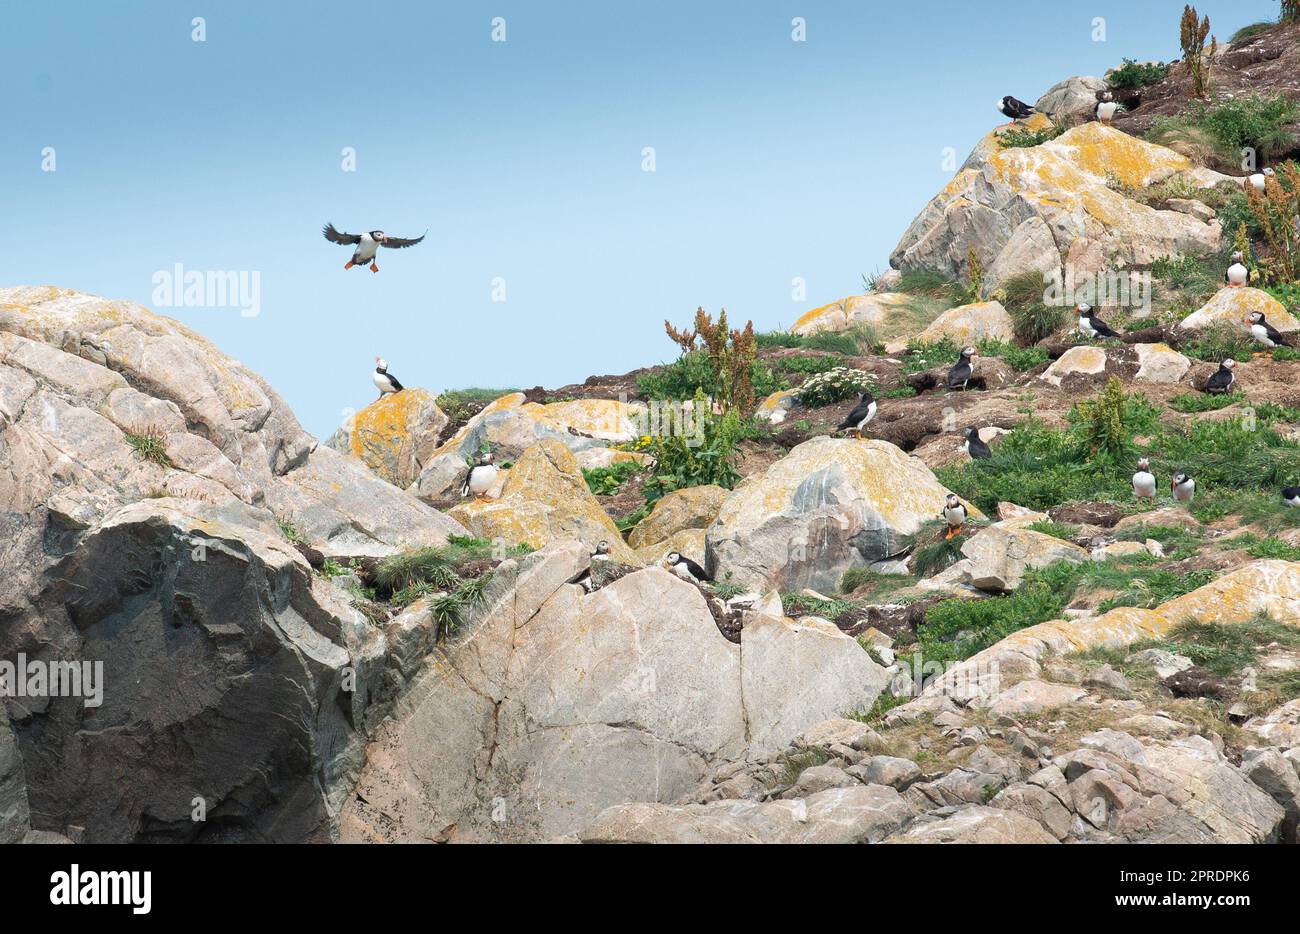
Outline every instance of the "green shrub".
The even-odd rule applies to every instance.
[[[469,419],[487,404],[503,396],[510,394],[518,390],[505,388],[499,389],[471,387],[443,392],[436,399],[436,403],[453,423],[462,422]]]
[[[903,361],[903,368],[905,373],[921,372],[943,364],[951,364],[956,362],[960,349],[951,338],[944,337],[934,342],[922,342],[915,340],[909,342],[906,356]]]
[[[799,401],[806,406],[812,408],[828,405],[856,395],[874,385],[875,377],[863,371],[840,366],[810,376],[799,388]]]
[[[128,444],[141,459],[165,468],[171,468],[173,465],[166,451],[166,441],[161,431],[152,427],[142,428],[139,432],[125,432],[124,436]]]
[[[1015,338],[1024,344],[1034,344],[1044,339],[1066,325],[1069,317],[1068,310],[1061,306],[1049,305],[1045,300],[1046,283],[1042,275],[1034,270],[1012,276],[1001,289],[1005,296],[1003,304],[1012,320]]]
[[[1219,395],[1213,395],[1201,392],[1191,392],[1178,395],[1169,400],[1169,406],[1177,411],[1185,413],[1196,413],[1216,410],[1235,404],[1243,403],[1246,397],[1243,391],[1238,390],[1230,393]]]
[[[825,372],[840,365],[836,357],[825,355],[802,355],[783,358],[777,362],[777,366],[784,371],[803,374],[813,374]]]
[[[949,307],[969,303],[974,297],[967,286],[936,271],[923,269],[908,269],[901,272],[898,291],[905,294],[938,300]]]
[[[1064,524],[1049,520],[1042,520],[1029,524],[1028,529],[1066,541],[1072,542],[1079,533],[1080,526],[1068,524]]]
[[[648,451],[654,458],[654,473],[645,485],[645,495],[649,503],[672,491],[702,485],[718,485],[730,490],[740,478],[737,466],[739,455],[738,442],[743,428],[739,416],[734,410],[721,417],[706,413],[697,405],[702,424],[699,432],[677,432],[651,437]]]
[[[1132,89],[1160,82],[1166,78],[1170,69],[1169,65],[1158,63],[1139,63],[1132,59],[1125,58],[1121,65],[1107,74],[1106,79],[1111,88]]]
[[[620,487],[643,469],[640,464],[633,461],[622,461],[606,467],[592,468],[582,468],[583,476],[590,491],[596,495],[611,495],[617,493]]]
[[[1186,355],[1210,362],[1217,363],[1229,358],[1242,362],[1249,362],[1258,346],[1249,333],[1238,327],[1224,323],[1216,323],[1199,331],[1195,337],[1179,346],[1179,350]]]
[[[1230,38],[1229,43],[1231,44],[1263,34],[1274,28],[1277,24],[1273,22],[1264,21],[1245,26],[1235,32]]]
[[[638,390],[651,400],[690,400],[699,392],[710,398],[716,398],[721,389],[715,369],[704,351],[696,350],[684,354],[676,361],[637,378]],[[754,393],[759,399],[788,386],[787,381],[767,365],[757,361],[752,365],[751,378]]]
[[[999,145],[1003,148],[1032,148],[1055,139],[1065,132],[1065,124],[1053,122],[1050,126],[1036,130],[1023,126],[1017,126],[999,133],[996,138]]]
[[[1246,147],[1254,148],[1265,161],[1291,148],[1295,141],[1286,127],[1300,118],[1300,104],[1281,95],[1242,97],[1211,102],[1193,101],[1189,112],[1175,117],[1163,117],[1156,120],[1146,137],[1155,143],[1168,144],[1174,140],[1201,137],[1224,159],[1234,164],[1239,161],[1241,150]],[[1234,228],[1225,225],[1225,230]]]
[[[1007,342],[991,338],[982,338],[977,345],[977,353],[982,356],[999,357],[1015,370],[1021,372],[1031,370],[1048,362],[1050,356],[1045,348],[1034,346],[1021,348]]]

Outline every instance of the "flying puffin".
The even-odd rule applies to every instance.
[[[1209,394],[1226,394],[1230,392],[1235,380],[1234,370],[1237,364],[1235,359],[1229,358],[1222,361],[1219,369],[1207,381],[1205,392]]]
[[[490,451],[479,455],[468,473],[461,492],[462,497],[472,494],[479,500],[491,489],[497,478],[498,474],[497,468],[492,464],[493,456]]]
[[[1078,323],[1080,332],[1091,339],[1102,338],[1119,338],[1118,334],[1103,321],[1095,315],[1091,306],[1085,303],[1081,303],[1075,308],[1079,315]]]
[[[966,440],[961,448],[972,460],[979,459],[987,459],[992,456],[991,451],[985,442],[981,440],[978,430],[972,426],[965,430]]]
[[[369,263],[372,273],[376,273],[380,270],[377,265],[376,254],[379,246],[391,248],[404,248],[420,243],[425,235],[415,239],[406,239],[388,236],[381,230],[374,230],[359,235],[338,232],[330,222],[323,229],[323,235],[328,241],[339,244],[356,246],[353,256],[344,266],[345,270],[357,266],[363,266]]]
[[[1023,119],[1028,117],[1035,112],[1033,107],[1009,95],[1000,99],[996,105],[999,112],[1012,120]]]
[[[972,362],[975,355],[975,348],[967,346],[961,350],[959,359],[947,374],[947,384],[949,389],[956,390],[965,390],[973,372]]]
[[[1195,493],[1195,482],[1190,476],[1182,472],[1178,472],[1173,476],[1171,484],[1172,496],[1177,502],[1192,503]]]
[[[376,366],[371,378],[380,392],[380,398],[387,394],[401,392],[404,388],[400,382],[387,371],[387,362],[382,358],[377,356],[375,360]]]
[[[947,522],[948,528],[945,538],[949,540],[960,533],[967,517],[967,509],[958,499],[955,494],[949,493],[946,497],[942,513]]]
[[[713,580],[699,565],[683,555],[674,551],[667,554],[665,559],[673,573],[682,579],[694,583],[698,583]]]
[[[1246,176],[1245,182],[1247,187],[1252,187],[1256,190],[1262,193],[1266,190],[1267,180],[1276,176],[1275,169],[1271,168],[1265,168],[1260,172]]]
[[[1096,108],[1096,116],[1099,122],[1106,124],[1110,124],[1119,107],[1118,103],[1114,101],[1113,95],[1111,91],[1107,90],[1099,93],[1098,97],[1099,101]]]
[[[859,402],[838,427],[836,431],[853,430],[861,439],[863,429],[873,418],[877,410],[877,403],[869,391],[864,391],[861,395]]]
[[[1249,325],[1253,337],[1270,348],[1278,346],[1290,346],[1288,342],[1278,330],[1267,322],[1264,312],[1255,311],[1246,316],[1242,321]]]
[[[1295,507],[1300,507],[1300,487],[1293,486],[1285,487],[1281,491],[1283,500],[1290,506]]]
[[[1249,280],[1249,270],[1244,264],[1246,259],[1241,251],[1234,251],[1231,257],[1231,264],[1226,271],[1224,277],[1225,284],[1230,287],[1242,287],[1247,285]]]
[[[1149,468],[1148,458],[1141,458],[1138,462],[1138,469],[1132,477],[1132,485],[1136,498],[1149,500],[1154,502],[1156,495],[1156,478]]]

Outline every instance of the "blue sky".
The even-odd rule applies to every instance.
[[[882,269],[905,226],[946,181],[943,148],[965,153],[999,119],[991,105],[1005,93],[1031,101],[1071,74],[1099,74],[1124,58],[1173,58],[1182,3],[1172,0],[1072,3],[1013,0],[984,5],[934,0],[898,3],[815,0],[623,3],[567,2],[240,2],[4,3],[0,111],[0,208],[7,230],[0,284],[55,284],[154,306],[155,273],[175,268],[257,272],[261,313],[247,318],[234,308],[163,308],[269,379],[312,433],[327,437],[347,409],[372,401],[371,358],[382,353],[402,382],[438,390],[468,385],[557,386],[672,358],[662,320],[686,323],[698,304],[766,330],[791,324],[802,311],[861,290],[861,274]],[[382,252],[380,274],[340,268],[350,255],[318,234],[326,220],[345,230],[429,237],[414,249]],[[1199,4],[1222,40],[1242,25],[1277,16],[1276,0],[1215,0]],[[806,21],[806,42],[791,41],[792,18]],[[1093,42],[1093,17],[1106,19],[1106,42]],[[195,16],[206,20],[206,42],[191,41]],[[356,172],[341,171],[345,146],[356,150]],[[492,42],[492,20],[506,21],[506,42]],[[41,171],[45,148],[55,149],[55,172]],[[655,150],[655,172],[642,171],[644,147]],[[791,298],[794,278],[806,281],[806,298]],[[495,279],[504,280],[506,301],[493,302]]]

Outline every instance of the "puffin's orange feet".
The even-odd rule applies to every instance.
[[[950,527],[945,537],[946,540],[950,540],[960,533],[962,527],[952,528]]]
[[[350,259],[343,268],[346,270],[351,268],[354,266],[354,262]]]
[[[371,262],[370,269],[373,273],[377,273],[379,270],[377,263]]]

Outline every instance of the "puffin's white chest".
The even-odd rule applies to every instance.
[[[372,378],[375,386],[383,393],[390,393],[396,391],[387,373],[381,371],[377,369],[373,371]]]
[[[1262,324],[1255,324],[1251,326],[1252,337],[1270,347],[1276,346],[1269,336],[1266,327]]]
[[[1227,269],[1227,275],[1229,283],[1237,286],[1244,285],[1248,282],[1249,274],[1247,267],[1240,263],[1234,263]]]
[[[1173,498],[1178,501],[1183,502],[1192,502],[1195,492],[1195,485],[1194,480],[1189,479],[1181,484],[1174,486],[1172,490]]]
[[[1257,173],[1249,176],[1249,182],[1255,189],[1261,192],[1265,191],[1266,187],[1266,176],[1261,173]]]
[[[469,491],[476,495],[482,495],[488,492],[496,481],[498,475],[497,466],[490,464],[476,466],[472,469],[468,479]]]
[[[1153,474],[1147,471],[1137,471],[1132,478],[1132,484],[1135,494],[1140,497],[1150,498],[1154,498],[1156,490],[1156,479]]]
[[[1079,322],[1079,331],[1084,335],[1090,338],[1095,337],[1097,333],[1089,318],[1085,317],[1080,317]]]
[[[944,515],[950,527],[954,527],[962,525],[966,517],[966,511],[961,505],[953,507],[944,507]]]
[[[354,256],[355,261],[360,264],[375,258],[379,244],[368,233],[361,235],[360,242],[356,248]]]
[[[694,583],[695,579],[688,566],[683,562],[679,562],[671,567],[674,574],[686,581]]]
[[[877,409],[877,403],[873,400],[868,406],[865,415],[858,423],[857,427],[860,429],[864,427],[873,419]]]
[[[1101,102],[1097,108],[1097,115],[1100,120],[1104,122],[1109,122],[1114,116],[1117,111],[1119,105],[1115,102]]]

